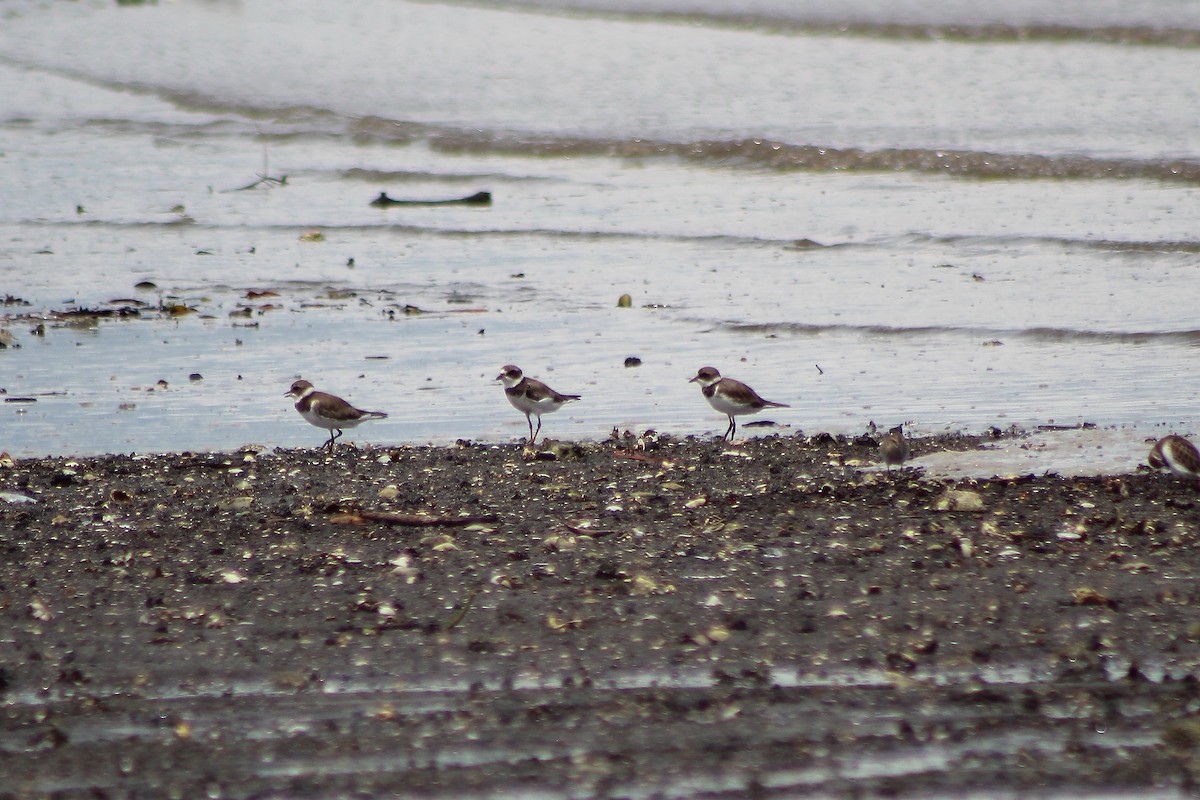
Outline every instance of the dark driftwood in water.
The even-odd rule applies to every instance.
[[[454,204],[463,205],[491,205],[492,197],[490,191],[479,191],[469,196],[460,198],[435,200],[415,200],[395,199],[388,196],[386,192],[380,192],[379,196],[369,204],[373,206],[383,208],[399,205],[450,205]]]

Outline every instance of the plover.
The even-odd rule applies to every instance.
[[[728,416],[729,425],[723,437],[731,441],[736,433],[736,416],[755,413],[769,407],[789,408],[787,404],[766,400],[759,396],[751,387],[737,380],[722,377],[716,368],[705,366],[689,382],[700,382],[703,395],[714,409]]]
[[[307,422],[313,425],[330,431],[330,439],[322,446],[332,449],[336,439],[342,435],[344,429],[350,429],[365,421],[385,418],[389,415],[383,412],[367,411],[356,408],[343,399],[334,395],[315,390],[312,384],[305,380],[297,380],[292,385],[289,392],[284,396],[296,398],[295,408]]]
[[[559,393],[540,381],[525,376],[519,367],[510,364],[502,367],[496,379],[502,382],[505,388],[505,394],[511,405],[526,416],[530,434],[529,445],[534,444],[541,427],[541,415],[559,410],[565,403],[581,399],[579,395],[571,395]],[[537,416],[537,426],[535,430],[532,420],[533,416]]]
[[[892,465],[903,465],[911,455],[911,449],[903,434],[902,426],[895,426],[881,439],[879,446],[879,454],[889,470]]]
[[[1194,445],[1183,437],[1172,434],[1158,440],[1151,450],[1148,459],[1150,466],[1155,469],[1168,469],[1178,477],[1194,479],[1200,478],[1200,453]]]

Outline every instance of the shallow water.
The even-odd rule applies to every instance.
[[[1096,422],[1136,465],[1145,436],[1198,429],[1188,362],[1200,340],[1189,298],[1195,294],[1198,88],[1177,78],[1200,67],[1200,47],[1185,40],[1200,24],[1186,3],[1081,5],[957,4],[940,24],[974,26],[971,36],[936,26],[919,35],[896,24],[931,25],[932,5],[738,4],[680,3],[561,2],[508,7],[371,0],[348,7],[253,0],[140,5],[10,3],[0,33],[0,291],[29,305],[7,304],[3,326],[21,347],[0,350],[0,388],[36,403],[3,403],[3,448],[16,456],[318,444],[323,433],[302,423],[282,394],[297,375],[391,417],[347,433],[346,439],[384,444],[521,437],[526,425],[491,379],[509,361],[584,400],[545,420],[549,436],[603,438],[613,427],[711,434],[725,425],[686,380],[709,362],[791,408],[772,413],[773,431],[848,432],[905,421],[912,433]],[[460,197],[491,190],[492,206],[370,207],[375,195],[424,200]],[[84,324],[53,312],[129,307],[144,302],[138,317]],[[1063,453],[1049,468],[1085,472],[1095,460]],[[262,174],[287,180],[241,190]],[[156,310],[179,303],[192,311],[177,317]],[[1023,38],[987,26],[1026,26]]]

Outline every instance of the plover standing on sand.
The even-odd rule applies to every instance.
[[[728,417],[729,425],[723,437],[732,441],[737,430],[735,416],[756,413],[767,407],[790,408],[787,404],[766,400],[759,396],[751,387],[737,380],[722,377],[717,369],[709,366],[700,369],[689,382],[698,382],[706,399],[713,408]]]
[[[296,398],[295,408],[307,422],[313,425],[330,431],[330,439],[322,446],[332,450],[336,439],[342,435],[344,429],[350,429],[365,421],[386,418],[387,414],[383,412],[359,410],[340,397],[316,390],[311,383],[305,380],[297,380],[292,385],[289,392],[284,396]]]
[[[902,466],[911,454],[911,449],[903,434],[903,426],[895,426],[881,439],[879,446],[880,456],[889,471],[892,465]]]
[[[557,392],[542,382],[525,376],[520,368],[511,364],[502,367],[496,379],[502,382],[505,388],[505,394],[511,405],[526,416],[530,434],[529,445],[534,444],[541,427],[541,415],[559,410],[565,403],[580,399],[581,395],[570,395]],[[537,426],[535,431],[532,420],[535,415],[537,419]]]

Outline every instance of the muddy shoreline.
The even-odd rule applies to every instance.
[[[876,456],[869,440],[769,436],[737,443],[646,436],[525,451],[518,445],[299,450],[24,460],[0,468],[0,621],[0,797],[807,797],[1117,796],[1190,797],[1200,760],[1200,493],[1166,474],[926,481],[918,470],[866,471]],[[979,437],[949,436],[915,441],[915,453],[979,447]]]

